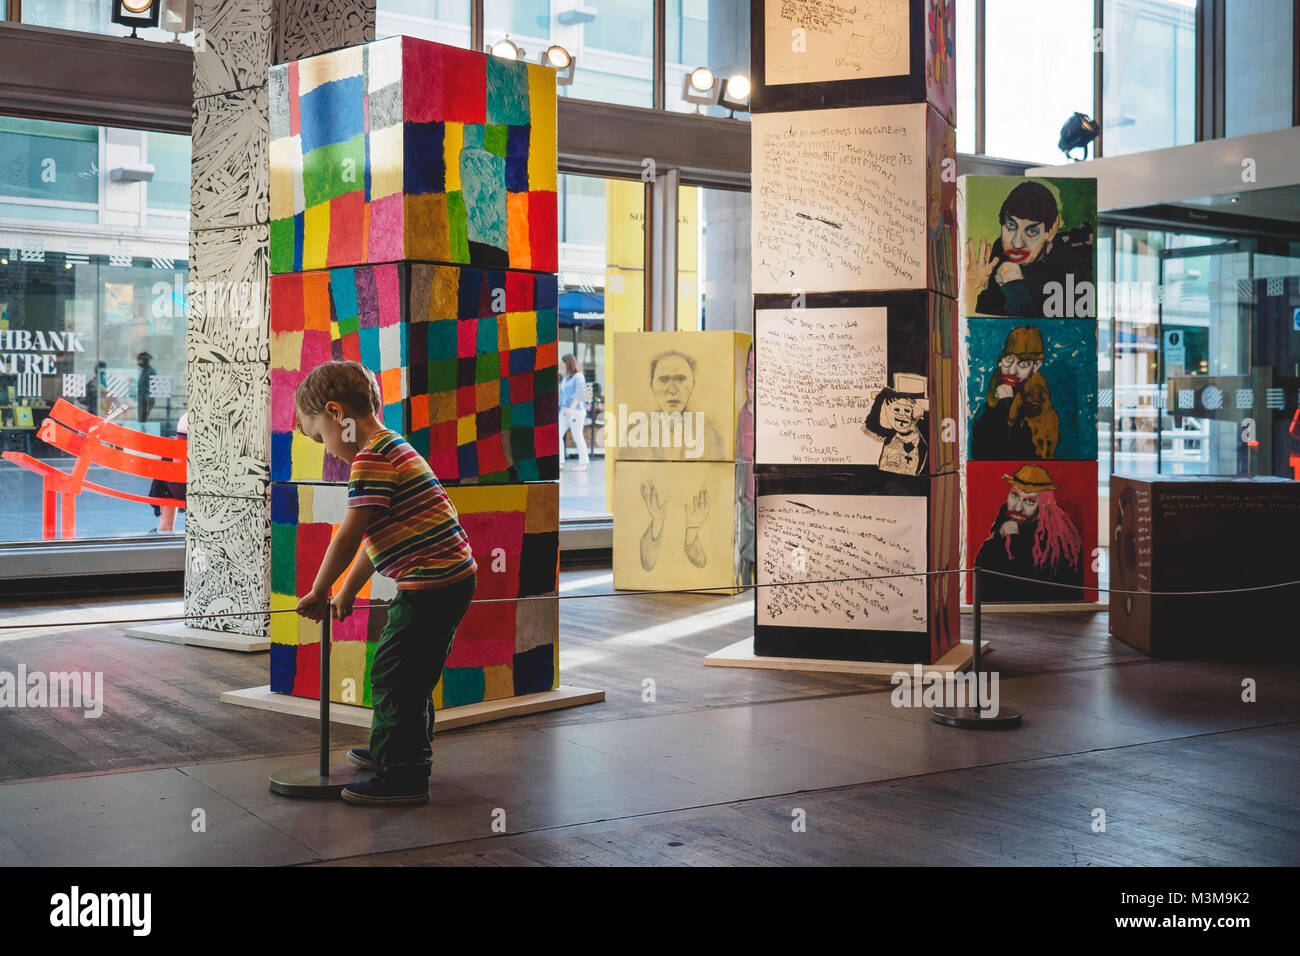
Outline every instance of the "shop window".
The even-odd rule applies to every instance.
[[[536,63],[550,45],[559,45],[576,57],[573,83],[558,87],[559,95],[587,100],[643,107],[653,106],[653,66],[654,4],[641,0],[571,0],[490,0],[485,6],[484,39],[489,45],[506,38],[524,50],[524,59]]]
[[[43,439],[41,428],[59,400],[131,430],[171,438],[186,408],[186,295],[189,209],[189,138],[185,136],[7,118],[0,120],[0,367],[0,446],[67,473],[76,459]],[[156,516],[152,506],[86,490],[77,498],[75,534],[79,538],[131,536],[162,530],[183,531],[184,517]],[[8,459],[0,461],[0,498],[8,518],[0,532],[0,541],[38,540],[44,536],[42,476]],[[152,480],[92,463],[85,481],[130,494],[149,496]],[[141,179],[113,181],[112,168],[132,168]]]

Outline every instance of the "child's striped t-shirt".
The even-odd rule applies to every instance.
[[[423,589],[443,587],[466,578],[476,571],[476,563],[454,506],[427,462],[397,433],[384,428],[373,435],[353,460],[350,471],[348,507],[377,507],[367,527],[364,545],[376,572],[396,580],[398,589]]]

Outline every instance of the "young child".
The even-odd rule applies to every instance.
[[[373,715],[369,748],[353,748],[347,753],[351,763],[376,772],[370,780],[344,788],[342,798],[353,804],[382,805],[427,803],[433,729],[432,694],[475,589],[477,567],[455,509],[427,462],[399,435],[380,422],[381,398],[374,374],[356,361],[331,361],[309,371],[294,394],[299,430],[336,458],[351,463],[347,513],[323,557],[311,591],[300,599],[297,612],[318,622],[326,612],[341,621],[352,613],[357,593],[375,570],[396,580],[398,592],[388,609],[388,619],[371,664]],[[356,557],[352,569],[331,602],[328,588]]]

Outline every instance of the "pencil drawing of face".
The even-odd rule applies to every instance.
[[[656,402],[660,410],[667,413],[686,411],[695,383],[694,361],[683,353],[673,351],[664,353],[651,360],[651,387]]]

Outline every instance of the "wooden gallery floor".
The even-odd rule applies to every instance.
[[[1023,728],[999,733],[961,731],[934,725],[924,710],[893,708],[883,680],[841,675],[707,668],[701,658],[751,633],[751,597],[627,595],[561,602],[563,681],[607,691],[607,703],[439,734],[429,807],[378,810],[276,797],[266,790],[270,770],[311,762],[318,731],[315,721],[218,704],[220,692],[266,683],[268,657],[126,639],[115,625],[0,633],[0,671],[101,671],[105,679],[104,712],[98,719],[59,709],[0,709],[0,863],[9,865],[216,864],[651,864],[660,865],[796,864],[1295,865],[1300,862],[1300,663],[1290,662],[1153,662],[1107,636],[1105,614],[987,615],[985,637],[993,644],[1002,702],[1026,712]],[[0,607],[0,624],[174,614],[175,598]],[[610,591],[609,573],[584,569],[562,575],[566,594]],[[338,748],[365,742],[365,731],[334,725]],[[1245,678],[1255,681],[1256,702],[1241,700]],[[207,831],[193,833],[194,810],[203,809]],[[1105,832],[1093,832],[1097,808],[1105,812]]]

